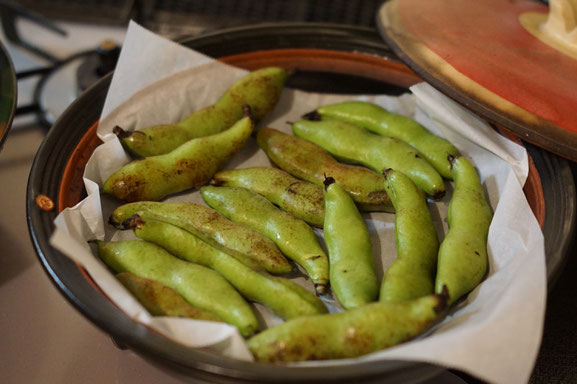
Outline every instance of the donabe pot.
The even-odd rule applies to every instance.
[[[85,316],[119,343],[135,351],[156,364],[188,377],[209,382],[239,383],[258,382],[326,383],[333,382],[396,382],[421,381],[440,373],[443,368],[423,363],[399,361],[352,363],[329,362],[319,367],[291,367],[239,361],[199,349],[190,349],[171,341],[130,319],[104,296],[81,268],[48,244],[54,226],[53,221],[59,211],[78,202],[85,196],[82,181],[84,167],[93,150],[100,142],[96,135],[96,123],[100,115],[111,79],[110,74],[82,94],[63,114],[49,132],[38,152],[31,171],[27,194],[27,210],[29,229],[38,257],[51,279],[65,297]],[[180,42],[184,45],[228,63],[250,70],[271,65],[298,69],[287,86],[317,92],[379,94],[399,94],[421,79],[394,56],[374,30],[364,28],[322,24],[285,23],[270,25],[260,25],[224,30]],[[566,259],[566,252],[574,227],[575,188],[567,161],[533,146],[526,146],[532,159],[530,174],[524,191],[545,233],[549,282],[553,282]],[[34,202],[39,193],[46,195],[56,202],[56,210],[43,212]]]

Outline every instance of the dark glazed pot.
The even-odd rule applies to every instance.
[[[95,129],[110,82],[110,75],[89,89],[67,109],[51,130],[40,148],[31,171],[28,189],[27,210],[30,233],[40,260],[52,280],[61,292],[80,312],[120,343],[134,350],[154,363],[196,380],[227,383],[282,382],[301,383],[398,382],[421,381],[440,373],[442,368],[422,363],[393,361],[350,364],[328,362],[319,367],[291,367],[238,361],[208,352],[186,348],[155,333],[128,318],[101,293],[79,267],[49,245],[49,238],[54,228],[53,221],[59,211],[80,201],[84,196],[81,177],[86,161],[99,142]],[[298,69],[288,86],[317,92],[348,93],[379,93],[398,94],[420,79],[393,56],[375,31],[362,28],[320,24],[298,24],[290,23],[246,27],[218,32],[180,42],[187,46],[231,64],[250,69],[273,65]],[[547,251],[548,267],[558,270],[565,257],[566,243],[574,227],[575,190],[567,161],[537,148],[529,147],[534,165],[525,191],[536,215],[542,224],[548,246]],[[45,194],[57,203],[57,210],[47,212],[40,210],[34,202],[37,194]],[[549,270],[551,277],[557,272]]]

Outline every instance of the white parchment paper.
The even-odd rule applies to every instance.
[[[488,244],[490,270],[487,279],[439,325],[425,336],[398,346],[355,359],[321,362],[305,362],[298,365],[331,365],[354,364],[360,361],[394,359],[424,361],[462,370],[490,382],[501,383],[522,383],[528,381],[541,342],[546,293],[545,253],[542,233],[529,207],[522,190],[528,171],[527,155],[523,148],[500,136],[486,123],[426,84],[422,83],[411,88],[412,93],[400,97],[316,94],[287,89],[271,116],[258,126],[268,126],[291,133],[286,121],[293,121],[320,105],[353,99],[370,100],[390,110],[415,118],[433,132],[449,139],[478,169],[494,213]],[[129,231],[117,231],[105,224],[117,202],[99,194],[99,187],[109,175],[130,160],[111,129],[117,124],[128,130],[179,120],[199,108],[212,104],[237,79],[245,75],[246,71],[228,66],[151,33],[131,22],[104,108],[97,135],[105,142],[96,149],[85,169],[85,181],[88,197],[76,206],[63,211],[56,219],[56,229],[51,240],[52,245],[82,265],[110,299],[132,318],[157,330],[171,339],[192,347],[203,347],[232,358],[252,361],[244,341],[234,327],[225,324],[151,316],[122,286],[92,252],[87,242],[93,239],[120,240],[134,237]],[[364,215],[372,238],[376,265],[381,277],[395,257],[393,214],[372,213]],[[270,161],[252,138],[227,167],[271,166]],[[448,182],[448,194],[443,200],[430,205],[431,213],[441,239],[447,231],[446,212],[452,187]],[[281,321],[263,306],[255,304],[266,328]],[[197,191],[171,196],[168,200],[203,202]],[[341,310],[334,300],[324,298],[332,313]],[[312,289],[312,285],[304,275],[295,281]],[[316,231],[321,240],[323,231]]]

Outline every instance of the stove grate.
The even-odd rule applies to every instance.
[[[114,25],[123,25],[132,18],[155,32],[165,35],[194,35],[202,32],[252,23],[289,21],[312,22],[321,22],[374,27],[376,14],[383,0],[364,0],[360,1],[340,0],[202,0],[195,1],[179,0],[19,0],[21,5],[50,19]]]

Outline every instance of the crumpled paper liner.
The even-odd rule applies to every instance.
[[[390,110],[413,117],[433,132],[449,139],[477,168],[494,212],[488,243],[490,267],[487,278],[437,326],[425,336],[401,345],[354,359],[296,363],[305,366],[349,365],[362,361],[397,359],[427,362],[461,370],[491,382],[508,383],[527,382],[541,342],[546,294],[544,238],[522,191],[528,172],[528,160],[524,148],[498,135],[488,124],[426,84],[421,83],[411,87],[412,93],[398,97],[318,94],[286,89],[276,109],[260,126],[269,126],[290,134],[286,121],[293,121],[320,105],[353,99],[372,101]],[[112,127],[119,125],[126,129],[137,129],[154,124],[178,120],[200,108],[211,104],[237,79],[245,75],[246,71],[223,64],[158,36],[131,22],[103,111],[98,135],[105,143],[98,147],[87,164],[84,177],[88,197],[74,207],[65,209],[55,220],[56,228],[51,240],[53,246],[82,265],[107,296],[130,317],[187,346],[207,348],[228,357],[251,361],[252,357],[243,339],[234,327],[225,324],[151,316],[123,287],[93,253],[86,241],[94,239],[116,240],[134,238],[130,231],[118,231],[105,224],[109,215],[119,203],[99,194],[99,187],[110,174],[130,160],[112,131]],[[383,213],[364,214],[373,244],[376,265],[380,278],[395,258],[394,215]],[[226,168],[242,168],[252,166],[272,166],[252,137]],[[447,230],[446,213],[452,188],[447,182],[448,196],[429,206],[441,240]],[[262,305],[254,304],[266,328],[282,321]],[[170,201],[203,202],[197,190],[169,197]],[[341,311],[339,304],[330,298],[323,298],[332,312]],[[312,285],[305,275],[294,280],[312,290]],[[317,235],[322,239],[322,231],[316,230]]]

